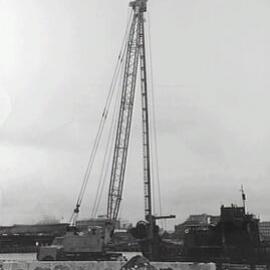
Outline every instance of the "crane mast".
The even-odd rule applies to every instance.
[[[144,199],[145,209],[145,218],[148,219],[152,216],[152,206],[151,187],[151,183],[150,160],[150,150],[149,127],[148,101],[147,90],[147,78],[146,67],[145,44],[145,39],[144,22],[143,13],[140,14],[139,35],[139,39],[140,61],[140,67],[141,89],[141,93],[142,115],[142,122],[143,144],[143,165],[144,189],[144,193],[145,201]]]
[[[142,97],[143,138],[144,173],[145,193],[145,215],[152,215],[151,208],[150,168],[149,131],[147,100],[147,86],[146,77],[145,56],[144,33],[144,16],[143,14],[146,10],[146,4],[147,0],[137,0],[131,2],[130,5],[132,7],[134,12],[128,38],[126,57],[123,79],[121,99],[115,142],[112,166],[110,180],[109,193],[107,207],[107,215],[109,219],[116,220],[118,215],[122,195],[126,165],[131,126],[134,100],[138,67],[138,63],[140,60],[141,91]]]
[[[137,77],[138,65],[140,69],[141,93],[142,125],[143,161],[144,197],[145,221],[145,233],[146,231],[144,254],[150,259],[156,259],[160,256],[159,245],[160,242],[157,229],[156,220],[161,219],[175,218],[175,215],[165,216],[154,216],[152,212],[151,172],[150,163],[151,156],[150,153],[150,133],[147,86],[146,55],[145,43],[144,14],[147,9],[147,0],[135,0],[129,3],[134,12],[132,21],[129,33],[123,79],[120,109],[118,119],[112,167],[111,171],[107,211],[108,218],[113,221],[117,220],[122,195],[127,158],[130,133]]]

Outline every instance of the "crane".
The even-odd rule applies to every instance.
[[[147,4],[148,0],[134,0],[129,4],[133,11],[133,15],[128,34],[121,94],[121,99],[116,132],[110,177],[110,181],[107,204],[107,217],[112,223],[116,221],[118,217],[123,190],[129,145],[135,94],[138,70],[140,77],[141,101],[142,125],[143,163],[144,200],[145,222],[138,222],[139,227],[144,224],[147,245],[146,249],[147,257],[152,258],[157,257],[157,251],[155,251],[156,241],[155,228],[157,219],[173,218],[176,216],[153,216],[152,209],[151,169],[150,167],[151,161],[150,148],[148,94],[148,87],[146,63],[145,28],[145,14],[147,10]],[[78,203],[73,213],[78,214]]]
[[[124,70],[122,85],[121,99],[116,132],[113,157],[111,169],[109,190],[107,204],[107,218],[115,222],[118,216],[122,195],[127,159],[132,119],[135,91],[137,78],[138,66],[140,64],[141,87],[142,105],[143,137],[144,178],[145,188],[145,193],[146,215],[151,215],[151,195],[150,170],[149,128],[147,93],[147,86],[145,60],[144,14],[146,7],[147,0],[136,0],[129,3],[133,10],[133,14],[128,36]],[[87,184],[96,153],[100,142],[101,135],[108,112],[105,105],[105,107],[91,154],[75,207],[70,222],[70,226],[76,226],[76,222]]]
[[[149,116],[148,103],[145,36],[145,31],[144,26],[145,20],[144,15],[147,10],[147,0],[134,0],[129,3],[133,13],[126,44],[124,69],[122,78],[120,107],[118,115],[115,139],[114,144],[107,205],[107,215],[108,221],[103,233],[94,231],[83,237],[76,235],[76,222],[85,191],[94,161],[100,142],[103,130],[108,113],[108,108],[110,104],[110,97],[106,102],[98,130],[83,181],[72,217],[71,216],[70,226],[66,235],[61,241],[60,245],[52,247],[39,249],[38,259],[42,260],[49,257],[56,259],[76,258],[83,259],[106,259],[117,258],[118,254],[106,254],[104,247],[109,241],[114,229],[114,223],[118,217],[123,190],[129,145],[137,77],[138,70],[140,77],[142,124],[143,164],[144,200],[145,221],[140,221],[134,230],[133,234],[142,240],[145,255],[150,259],[155,259],[159,257],[158,247],[159,243],[158,232],[158,228],[156,224],[156,219],[173,218],[176,216],[154,216],[152,212],[152,201],[150,156]]]
[[[122,89],[120,109],[119,113],[111,173],[109,190],[107,208],[107,215],[109,219],[113,221],[117,219],[122,197],[128,150],[135,92],[137,76],[138,66],[140,71],[142,115],[142,132],[143,156],[144,199],[145,222],[139,222],[137,229],[143,224],[145,234],[144,238],[146,243],[145,254],[149,259],[155,259],[160,255],[157,249],[158,245],[157,241],[156,222],[157,219],[175,218],[175,215],[154,217],[152,211],[151,173],[150,166],[150,152],[149,119],[148,100],[147,83],[145,33],[144,24],[145,21],[144,14],[147,10],[147,0],[136,0],[129,3],[134,12],[131,26],[129,34]]]
[[[131,126],[136,83],[137,78],[138,64],[140,64],[141,92],[142,102],[143,139],[143,146],[145,195],[146,215],[151,215],[151,195],[150,172],[150,160],[149,137],[149,129],[147,93],[147,86],[145,60],[144,22],[144,13],[146,10],[146,4],[147,0],[138,0],[130,2],[130,5],[134,11],[132,22],[129,34],[127,51],[125,65],[123,81],[120,107],[117,128],[112,166],[110,180],[107,208],[107,215],[109,219],[113,220],[117,219],[122,196],[124,179],[125,174],[128,150]]]

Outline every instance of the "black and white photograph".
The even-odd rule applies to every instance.
[[[0,270],[257,270],[270,270],[270,127],[270,2],[266,0],[0,0]]]

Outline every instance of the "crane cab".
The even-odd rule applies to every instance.
[[[61,237],[56,237],[53,242],[51,246],[43,246],[39,247],[37,255],[37,259],[41,261],[65,260],[70,259],[74,260],[76,259],[81,260],[98,258],[102,258],[102,254],[104,254],[106,249],[106,245],[110,242],[113,230],[113,224],[107,223],[104,227],[96,226],[89,226],[87,231],[80,232],[76,230],[76,227],[69,227],[65,235]]]

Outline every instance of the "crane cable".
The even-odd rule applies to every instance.
[[[113,152],[114,141],[113,140],[113,135],[115,134],[117,126],[116,124],[117,122],[118,109],[121,101],[121,99],[116,98],[115,103],[115,105],[109,135],[109,140],[108,140],[105,153],[102,166],[102,173],[100,176],[98,190],[95,197],[95,202],[93,207],[91,216],[95,218],[99,209],[100,204],[103,197],[104,187],[105,189],[105,184],[109,171],[111,165],[110,162]],[[120,97],[121,91],[116,95]],[[120,87],[119,90],[121,90]]]
[[[118,90],[116,95],[111,124],[109,131],[109,133],[104,156],[102,164],[102,168],[101,173],[99,178],[99,182],[96,193],[94,203],[92,209],[91,216],[92,218],[96,217],[97,213],[98,212],[101,200],[103,198],[103,194],[105,186],[105,184],[109,170],[111,163],[110,165],[110,160],[112,156],[113,150],[114,141],[113,140],[113,136],[116,132],[117,124],[116,126],[117,121],[118,109],[120,105],[121,100],[120,98],[121,90],[120,86],[121,84],[121,80],[119,80],[118,85]]]
[[[79,209],[81,205],[82,201],[91,173],[97,151],[100,144],[101,139],[105,124],[109,111],[112,100],[115,90],[115,86],[119,73],[125,50],[126,44],[126,42],[125,42],[128,30],[128,26],[125,32],[125,36],[122,43],[119,55],[118,54],[117,62],[109,89],[109,91],[102,114],[97,133],[95,138],[93,147],[88,161],[86,170],[84,175],[82,184],[79,193],[76,203],[76,205],[72,215],[70,219],[70,222],[73,226],[76,221],[77,220],[75,220],[79,212]],[[130,17],[131,19],[131,15],[130,13]]]
[[[152,109],[152,131],[153,143],[151,149],[152,149],[152,153],[155,158],[155,160],[152,159],[152,163],[154,162],[155,166],[154,168],[153,164],[152,166],[153,171],[155,168],[156,175],[157,185],[158,201],[159,211],[159,215],[162,215],[163,213],[162,207],[161,190],[160,182],[159,167],[158,153],[157,132],[156,120],[155,103],[154,87],[153,76],[153,63],[152,59],[151,40],[151,33],[150,16],[148,11],[147,15],[148,23],[148,44],[149,50],[150,76],[150,92],[151,96],[152,106],[150,106]],[[152,206],[155,206],[154,202]],[[153,188],[154,190],[154,185]]]
[[[153,67],[152,58],[150,28],[150,18],[148,18],[149,23],[148,26],[149,37],[148,41],[150,66],[149,70],[150,70],[149,79],[150,77],[150,98],[152,101],[152,106],[150,106],[151,110],[151,130],[152,140],[150,141],[151,145],[153,159],[151,159],[151,166],[152,174],[154,177],[154,171],[156,176],[157,186],[159,213],[159,215],[162,215],[161,189],[160,185],[159,168],[157,148],[157,133],[155,111],[155,99],[154,95],[153,74]],[[95,203],[93,207],[91,216],[94,217],[96,216],[101,200],[104,189],[104,186],[108,171],[109,163],[109,159],[111,155],[113,149],[112,148],[113,145],[109,146],[109,142],[113,142],[110,139],[106,147],[106,151],[103,162],[102,170],[103,174],[101,175],[97,193],[96,194]],[[155,183],[153,180],[153,209],[155,213]],[[114,114],[113,119],[117,120],[115,113],[118,106],[117,102],[115,102]],[[111,135],[112,131],[112,127],[114,124],[114,131],[116,128],[116,126],[112,120],[109,138]],[[110,153],[108,153],[108,148],[110,149]],[[107,163],[107,169],[104,168]],[[164,223],[162,219],[163,226],[164,228]]]
[[[105,152],[102,165],[102,172],[100,176],[96,194],[93,206],[92,208],[91,217],[95,217],[98,211],[105,185],[105,182],[108,174],[110,163],[110,157],[112,157],[113,145],[113,136],[116,132],[117,124],[117,110],[120,106],[120,101],[121,88],[124,67],[123,62],[127,49],[128,34],[131,26],[132,18],[132,11],[131,11],[127,21],[127,26],[126,28],[122,45],[123,51],[121,59],[121,66],[119,69],[119,74],[122,75],[117,77],[118,81],[116,81],[115,86],[118,84],[117,87],[118,90],[116,95],[113,113],[109,134],[105,150]]]

